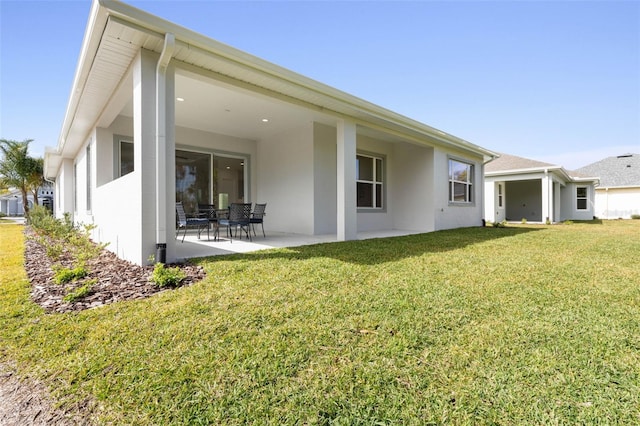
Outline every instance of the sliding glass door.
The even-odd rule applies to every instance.
[[[245,196],[244,159],[230,157],[214,156],[213,162],[214,166],[213,170],[214,174],[213,189],[214,198],[213,201],[217,208],[225,209],[230,204],[236,202],[241,203],[245,202]]]
[[[198,204],[214,204],[216,208],[223,209],[233,202],[245,202],[245,159],[240,157],[222,156],[210,153],[197,152],[184,150],[176,150],[176,201],[183,203],[187,215],[196,214]]]
[[[209,203],[210,198],[211,166],[211,155],[206,153],[202,153],[180,150],[176,150],[176,202],[182,202],[187,215],[192,215],[197,213],[197,203]]]

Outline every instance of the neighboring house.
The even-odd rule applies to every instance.
[[[94,0],[57,148],[46,150],[45,176],[56,181],[56,214],[72,213],[75,221],[96,224],[93,236],[121,257],[139,264],[148,263],[149,256],[166,250],[166,262],[176,260],[175,225],[175,201],[182,201],[189,214],[197,203],[268,202],[268,230],[310,235],[335,234],[337,240],[357,239],[357,232],[391,230],[426,232],[457,227],[480,226],[483,215],[483,166],[495,153],[191,31],[120,2]]]
[[[23,216],[24,212],[21,192],[17,189],[12,189],[5,194],[0,195],[0,213],[1,213],[7,216]],[[52,183],[45,182],[45,184],[38,188],[38,200],[39,204],[53,210],[53,203],[54,189]],[[28,193],[27,198],[28,204],[30,207],[34,205],[33,194]]]
[[[525,219],[530,222],[553,223],[568,220],[591,220],[594,216],[594,192],[598,181],[598,177],[588,177],[566,170],[560,166],[502,153],[498,158],[485,165],[485,219],[490,222],[519,221]]]
[[[16,189],[10,189],[7,193],[0,195],[0,213],[7,216],[23,216],[24,214],[21,191]],[[28,200],[29,204],[32,205],[32,200]]]
[[[630,218],[634,215],[640,215],[640,155],[631,153],[613,157],[609,157],[581,168],[575,171],[584,175],[595,175],[600,177],[600,183],[595,192],[595,214],[598,218],[607,219]]]

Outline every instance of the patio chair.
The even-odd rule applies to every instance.
[[[232,203],[229,208],[229,213],[227,218],[218,218],[218,227],[215,234],[219,234],[219,226],[227,226],[227,233],[232,243],[233,233],[232,227],[234,228],[237,236],[237,230],[240,226],[241,236],[243,231],[251,242],[252,239],[250,231],[251,203]]]
[[[256,235],[255,228],[255,224],[261,224],[264,238],[266,238],[266,233],[265,235],[263,220],[265,214],[266,207],[266,203],[260,204],[256,203],[253,211],[250,218],[250,222],[253,229],[254,235]]]
[[[176,205],[176,239],[178,238],[180,230],[183,230],[183,234],[182,241],[183,243],[188,228],[196,228],[198,233],[198,239],[200,239],[201,234],[204,229],[208,230],[207,231],[207,236],[209,240],[209,220],[205,218],[187,217],[182,202],[177,202]]]

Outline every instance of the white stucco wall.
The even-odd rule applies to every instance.
[[[595,193],[595,216],[602,219],[619,219],[617,218],[629,219],[633,215],[640,215],[640,187],[628,187],[626,188],[596,188]]]
[[[386,198],[383,202],[384,207],[382,210],[368,209],[358,209],[357,218],[357,232],[363,232],[390,229],[393,229],[394,225],[393,218],[394,204],[391,196],[394,192],[395,171],[394,150],[394,144],[373,139],[369,137],[358,135],[357,140],[356,153],[370,154],[384,158],[385,166],[384,182]],[[357,159],[353,158],[354,164]]]
[[[75,178],[73,190],[75,194],[72,192],[72,198],[75,198],[75,203],[73,207],[73,216],[74,222],[81,224],[91,224],[94,222],[92,212],[93,204],[89,209],[87,205],[87,187],[90,186],[92,201],[95,193],[94,189],[95,179],[95,167],[91,167],[91,177],[87,177],[87,162],[92,161],[95,165],[95,144],[93,140],[94,134],[92,134],[79,150],[74,160],[72,174]],[[91,145],[91,153],[92,159],[87,158],[87,146]]]
[[[393,213],[393,229],[429,232],[435,230],[435,208],[434,204],[435,176],[433,164],[434,154],[434,149],[430,147],[424,147],[408,144],[395,144],[393,152],[393,159],[390,163],[390,169],[394,172],[390,177],[391,181],[388,187],[388,198],[390,202],[389,208]]]
[[[257,145],[257,188],[260,200],[268,203],[265,221],[265,226],[274,231],[314,235],[314,163],[313,122],[300,123],[300,127],[290,129],[285,133],[262,140]]]
[[[434,222],[434,230],[439,230],[464,227],[481,226],[481,221],[484,213],[482,208],[483,204],[484,185],[482,161],[480,157],[471,157],[461,152],[452,151],[448,152],[441,149],[434,149],[435,188],[434,195],[435,193],[434,205],[435,209]],[[450,203],[448,200],[449,196],[448,161],[450,158],[474,164],[473,194],[473,199],[471,203],[465,204]]]
[[[594,215],[595,192],[592,185],[589,185],[577,183],[568,183],[563,187],[561,189],[561,210],[560,221],[571,220],[592,220]],[[577,210],[577,197],[576,192],[578,187],[587,186],[588,198],[586,210]]]
[[[73,202],[73,188],[74,184],[73,179],[73,159],[63,159],[59,170],[55,180],[55,200],[54,202],[55,216],[59,218],[63,217],[65,212],[72,214],[74,209]]]

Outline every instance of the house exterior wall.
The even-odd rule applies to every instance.
[[[506,202],[507,198],[505,181],[500,180],[496,180],[493,178],[485,178],[484,186],[485,190],[484,197],[484,218],[486,221],[494,223],[501,222],[506,219]],[[499,185],[502,189],[502,206],[499,205]]]
[[[0,200],[0,212],[8,216],[22,216],[24,213],[22,203],[22,197],[10,199],[4,199]]]
[[[434,191],[435,220],[434,230],[439,230],[463,227],[480,226],[483,212],[484,181],[482,159],[479,157],[470,157],[461,152],[453,151],[446,151],[439,149],[434,149],[434,176],[435,174]],[[473,189],[472,202],[467,204],[458,204],[449,202],[449,159],[454,159],[467,162],[474,165]]]
[[[394,225],[393,220],[394,204],[391,196],[394,186],[395,176],[394,145],[390,143],[377,140],[366,136],[357,135],[356,153],[370,154],[384,158],[383,192],[386,194],[386,198],[383,194],[383,209],[357,209],[357,232],[363,232],[387,229],[392,229]],[[354,165],[356,161],[354,157],[353,161]]]
[[[592,184],[568,183],[566,186],[561,188],[561,197],[562,201],[560,221],[571,220],[592,220],[594,216],[595,191]],[[587,187],[587,210],[577,210],[577,194],[576,192],[578,187]]]
[[[434,200],[435,184],[434,161],[434,149],[430,147],[424,147],[408,144],[395,144],[390,168],[394,173],[388,188],[388,196],[391,205],[390,210],[393,215],[393,228],[398,229],[425,232],[429,232],[435,230],[435,213]]]
[[[93,151],[98,153],[94,169],[97,175],[92,181],[97,183],[93,202],[94,206],[92,218],[97,226],[93,236],[96,241],[107,244],[107,249],[114,252],[120,257],[138,264],[146,264],[149,256],[155,254],[155,65],[158,55],[142,50],[132,64],[133,76],[132,92],[134,115],[133,119],[119,117],[107,128],[95,128],[96,147]],[[115,176],[116,154],[113,149],[113,139],[116,134],[132,137],[134,153],[134,171],[122,177]],[[79,183],[84,183],[83,178],[78,176]]]
[[[257,146],[257,185],[260,200],[268,203],[267,217],[269,229],[280,232],[298,233],[310,235],[314,235],[314,162],[313,158],[314,148],[313,138],[314,130],[313,123],[301,123],[300,127],[291,129],[286,133],[260,141]]]
[[[55,190],[54,215],[59,218],[63,217],[65,212],[72,213],[74,209],[73,202],[73,192],[74,188],[73,175],[73,159],[63,159],[59,170],[55,180]]]
[[[80,224],[92,224],[94,221],[92,213],[92,206],[87,206],[87,194],[89,190],[93,199],[94,190],[91,177],[87,175],[87,165],[92,159],[87,157],[87,147],[91,148],[91,154],[95,154],[93,139],[93,133],[80,148],[73,162],[73,177],[74,183],[72,192],[72,196],[75,201],[73,205],[73,221]],[[91,166],[91,172],[95,172],[95,168]],[[95,156],[92,155],[93,159],[95,165]],[[94,177],[93,182],[96,182]]]
[[[634,215],[640,215],[640,187],[626,187],[624,188],[596,188],[595,193],[595,216],[604,219],[619,219],[617,218],[629,219]]]

